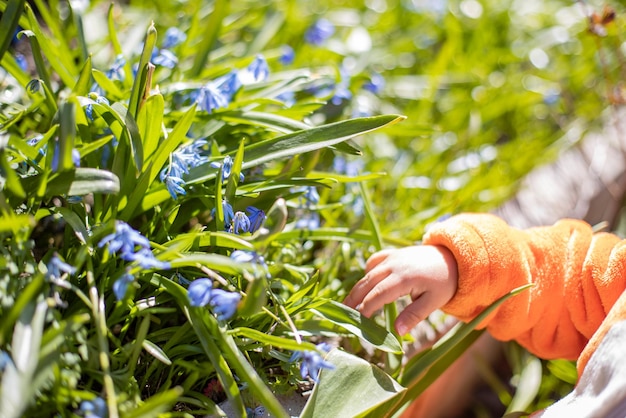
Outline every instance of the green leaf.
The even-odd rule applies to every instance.
[[[335,301],[329,300],[325,304],[309,309],[316,314],[362,338],[370,343],[380,350],[391,353],[402,353],[402,348],[397,338],[391,333],[357,311],[347,306]]]
[[[136,119],[145,93],[152,86],[148,86],[149,78],[148,74],[151,57],[156,43],[157,32],[153,22],[147,30],[142,52],[138,66],[138,70],[132,86],[128,108],[131,116]]]
[[[162,363],[168,366],[172,364],[171,360],[169,358],[165,353],[159,346],[152,342],[146,339],[142,340],[142,347],[151,355]]]
[[[249,328],[243,327],[237,327],[228,332],[229,334],[235,336],[241,336],[253,339],[266,345],[294,351],[309,350],[316,351],[317,349],[315,344],[305,342],[299,343],[293,339],[280,337],[272,335]]]
[[[245,150],[243,169],[251,168],[273,160],[281,159],[331,146],[349,139],[355,136],[367,133],[380,128],[397,123],[406,117],[393,114],[375,117],[361,118],[338,122],[288,134],[250,145]],[[208,165],[202,165],[191,170],[190,174],[186,179],[188,184],[204,182],[215,177],[215,172],[206,173]]]
[[[208,61],[209,56],[216,41],[219,33],[222,27],[222,21],[227,15],[229,0],[216,0],[213,4],[213,9],[208,19],[204,25],[205,30],[202,34],[199,45],[195,48],[194,61],[190,74],[193,79],[200,76]]]
[[[119,192],[120,188],[119,180],[113,173],[103,170],[91,168],[77,168],[74,170],[67,171],[51,176],[46,189],[46,196],[51,197],[56,195],[77,196],[81,196],[93,193],[114,194]]]
[[[246,266],[233,260],[229,257],[217,254],[199,253],[186,253],[180,257],[170,261],[172,268],[193,267],[200,265],[215,270],[230,274],[241,274]]]
[[[86,246],[89,233],[83,221],[75,212],[70,209],[63,207],[54,207],[50,210],[55,213],[59,213],[64,219],[72,228],[76,236],[81,243]]]
[[[161,94],[155,94],[148,97],[148,98],[139,112],[137,120],[137,124],[143,143],[144,163],[147,162],[156,150],[163,131],[164,99]]]
[[[20,17],[21,17],[24,10],[25,0],[8,0],[7,6],[2,14],[0,21],[0,27],[3,29],[0,32],[0,61],[8,49],[15,32],[18,26]]]
[[[519,382],[515,391],[513,398],[504,413],[510,413],[516,411],[523,411],[527,410],[534,400],[539,392],[542,381],[542,363],[538,358],[530,354],[526,354],[526,360],[523,368],[519,376]]]
[[[184,393],[183,388],[176,386],[176,387],[150,396],[145,402],[142,402],[140,406],[124,414],[124,418],[151,418],[156,417],[171,410],[174,405]]]
[[[338,349],[333,349],[324,359],[334,365],[335,369],[322,369],[319,377],[319,381],[315,386],[311,395],[300,415],[301,418],[354,417],[374,406],[384,402],[406,390],[392,378],[379,368],[362,359]]]
[[[92,61],[91,56],[88,56],[81,70],[79,78],[76,83],[72,89],[72,94],[76,96],[83,96],[87,95],[90,91],[92,82],[92,76],[91,78],[92,70]]]

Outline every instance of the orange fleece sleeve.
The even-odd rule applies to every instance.
[[[515,340],[534,354],[544,359],[561,358],[575,360],[601,324],[600,333],[605,333],[613,322],[626,318],[626,303],[613,314],[615,318],[602,324],[607,315],[626,287],[626,242],[610,233],[594,233],[588,224],[575,220],[562,220],[551,226],[520,230],[509,226],[501,219],[489,214],[463,214],[434,225],[424,237],[423,244],[444,246],[453,253],[458,265],[459,278],[457,293],[442,309],[464,321],[469,321],[498,298],[518,287],[528,283],[535,283],[533,287],[508,300],[489,316],[479,327],[486,327],[495,338],[502,340]],[[585,351],[583,364],[579,363],[579,372],[601,337]]]

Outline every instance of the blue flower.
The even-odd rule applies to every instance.
[[[292,64],[295,58],[295,54],[294,50],[291,46],[287,45],[282,46],[282,50],[281,54],[279,58],[279,62],[284,65],[288,65]]]
[[[156,52],[152,54],[152,61],[155,65],[159,65],[171,69],[175,68],[178,63],[178,58],[172,52],[167,49],[161,49],[156,51]]]
[[[236,71],[232,71],[227,74],[219,79],[215,80],[215,84],[219,90],[227,100],[228,102],[232,101],[233,97],[242,86],[242,82],[237,72]]]
[[[128,261],[136,261],[142,268],[147,269],[170,269],[170,263],[161,261],[155,258],[153,252],[146,248],[143,248],[132,254],[127,254],[124,259]]]
[[[333,24],[327,19],[321,18],[314,23],[305,33],[305,40],[309,43],[316,46],[320,45],[331,36],[335,33],[335,28]]]
[[[253,409],[248,407],[246,407],[247,418],[253,418],[262,417],[264,416],[266,411],[265,407],[261,406],[257,407]]]
[[[385,85],[385,79],[381,74],[377,73],[373,73],[370,77],[369,81],[364,83],[363,86],[364,89],[374,94],[377,94],[381,92]]]
[[[58,279],[65,273],[71,275],[76,272],[76,268],[68,264],[61,260],[57,254],[55,253],[48,262],[47,266],[47,270],[46,277],[53,279]]]
[[[185,41],[187,37],[185,33],[176,27],[171,27],[166,30],[162,47],[165,48],[171,48],[176,46],[180,44]]]
[[[22,71],[26,72],[28,69],[28,62],[23,54],[19,53],[14,53],[14,57],[18,65]]]
[[[266,218],[266,215],[264,211],[252,206],[248,206],[246,209],[249,215],[249,219],[250,223],[249,232],[253,233],[259,229],[262,225]]]
[[[108,418],[108,412],[106,404],[103,398],[97,397],[92,400],[93,401],[87,400],[81,402],[80,409],[81,414],[86,418]]]
[[[9,365],[13,365],[13,361],[10,355],[6,352],[2,350],[0,350],[0,372],[3,372],[5,368]]]
[[[241,299],[241,295],[239,293],[226,291],[219,289],[213,289],[210,296],[209,304],[216,315],[218,320],[226,320],[232,317],[236,311],[238,304]]]
[[[129,285],[134,282],[134,276],[127,271],[114,282],[113,287],[114,296],[115,295],[117,300],[122,300],[126,294]]]
[[[268,78],[269,74],[269,67],[267,62],[263,55],[257,54],[254,59],[252,63],[246,68],[239,73],[239,78],[244,85],[249,84],[256,83],[264,81]]]
[[[123,221],[116,221],[115,228],[115,232],[106,236],[99,242],[98,247],[101,248],[108,244],[108,249],[110,254],[119,253],[123,259],[132,259],[135,252],[135,247],[148,248],[150,247],[149,240]]]
[[[188,290],[188,297],[190,301],[190,305],[196,307],[200,307],[204,306],[208,304],[210,300],[212,291],[212,281],[207,278],[200,278],[195,280],[189,285]]]
[[[306,186],[302,191],[304,192],[302,196],[307,207],[313,204],[317,204],[318,203],[320,198],[319,194],[314,186]]]
[[[166,187],[172,198],[176,199],[178,195],[185,195],[186,193],[184,188],[185,182],[182,178],[168,175],[169,176],[165,176],[165,181]]]
[[[316,212],[308,212],[302,216],[297,219],[294,226],[298,229],[310,230],[314,230],[319,229],[320,225],[320,215]]]
[[[225,200],[222,201],[222,205],[224,216],[224,222],[225,230],[228,231],[230,230],[231,222],[233,220],[234,216],[234,212],[232,206]],[[215,218],[215,208],[213,208],[211,212],[211,216]]]
[[[106,73],[107,78],[111,80],[118,80],[122,81],[125,79],[124,66],[126,62],[125,58],[121,54],[115,57],[114,62],[110,68]]]
[[[201,87],[198,92],[196,101],[200,110],[203,110],[209,113],[216,109],[228,106],[229,100],[218,87],[211,83],[207,83],[207,84]]]
[[[234,250],[230,255],[230,258],[235,261],[239,263],[250,263],[254,265],[254,273],[264,273],[267,278],[271,277],[268,267],[264,259],[264,257],[255,252],[238,250]]]
[[[305,350],[303,351],[295,351],[291,357],[290,361],[302,360],[300,370],[302,378],[305,379],[309,377],[316,382],[318,382],[319,371],[324,368],[331,370],[335,368],[334,365],[324,360],[320,354],[317,351]],[[317,344],[317,349],[324,351],[330,351],[330,346],[326,343]]]
[[[245,213],[241,211],[237,211],[233,216],[232,231],[233,233],[238,234],[242,232],[249,232],[250,230],[251,221]]]
[[[234,161],[233,161],[231,156],[226,156],[222,163],[215,161],[211,162],[210,165],[213,168],[219,168],[223,167],[222,170],[222,181],[226,181],[230,176],[232,169]],[[238,178],[240,178],[240,182],[244,182],[245,176],[241,172]]]

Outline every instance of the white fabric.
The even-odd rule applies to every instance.
[[[577,385],[571,393],[545,410],[532,415],[533,417],[552,418],[574,417],[589,418],[595,417],[602,418],[626,418],[626,320],[613,325],[587,364]]]

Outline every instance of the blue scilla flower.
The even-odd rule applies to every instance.
[[[117,55],[112,65],[106,73],[107,78],[111,80],[117,80],[124,81],[125,77],[124,67],[126,63],[124,56],[120,54],[121,55]]]
[[[175,68],[178,63],[178,59],[174,53],[167,49],[154,49],[151,60],[153,64],[171,69]]]
[[[61,260],[59,256],[55,253],[51,258],[46,266],[47,270],[46,277],[52,279],[58,279],[65,273],[71,275],[76,272],[76,268],[68,264]]]
[[[234,217],[234,212],[232,206],[226,200],[222,200],[222,205],[224,216],[224,222],[225,230],[229,232],[231,225],[231,223]],[[214,207],[211,211],[211,216],[215,218],[215,209]]]
[[[210,301],[212,290],[212,281],[207,278],[199,278],[190,283],[188,290],[188,296],[191,306],[197,307],[201,307],[207,305]]]
[[[307,207],[311,205],[316,204],[319,202],[320,197],[316,187],[312,186],[307,186],[300,190],[304,191],[303,192],[302,197],[304,200],[304,202]]]
[[[126,294],[129,285],[134,282],[134,276],[127,271],[115,281],[112,288],[115,296],[117,300],[122,300]]]
[[[182,178],[169,175],[164,176],[166,187],[172,198],[172,199],[176,199],[178,195],[186,195],[186,191],[184,188],[185,182]]]
[[[6,352],[2,350],[0,350],[0,372],[3,372],[6,367],[10,365],[13,365],[13,361],[10,355]]]
[[[362,87],[366,90],[374,94],[377,94],[381,92],[385,85],[385,79],[381,74],[377,73],[373,73],[370,77],[369,81],[365,82]]]
[[[293,63],[295,59],[295,52],[293,48],[292,47],[288,45],[284,45],[281,49],[281,54],[279,58],[279,62],[284,65],[289,65]]]
[[[345,158],[341,156],[336,156],[333,161],[333,170],[340,174],[344,174],[351,177],[358,176],[361,171],[364,167],[363,159],[349,161]]]
[[[23,54],[19,53],[15,53],[14,57],[20,69],[25,72],[28,70],[28,62]]]
[[[99,104],[104,104],[108,105],[110,104],[107,98],[103,96],[98,94],[99,93],[95,91],[89,94],[91,94],[96,95],[95,102]],[[94,120],[93,115],[93,105],[88,103],[85,107],[85,113],[89,120],[92,121]]]
[[[295,223],[295,227],[298,229],[309,230],[315,230],[320,228],[320,215],[316,212],[307,212],[298,217]]]
[[[322,356],[316,351],[304,350],[302,351],[295,351],[289,360],[292,362],[301,360],[300,372],[303,379],[309,377],[316,382],[318,382],[318,377],[321,369],[325,368],[331,370],[335,368],[334,365],[324,360]],[[322,343],[317,345],[318,350],[325,351],[329,351],[331,347],[326,343]]]
[[[340,81],[336,84],[333,97],[332,96],[331,102],[335,105],[340,105],[344,100],[347,101],[352,98],[352,93],[349,88],[351,78],[347,70],[344,66],[341,66],[340,71]]]
[[[232,317],[235,313],[241,297],[240,293],[226,291],[221,289],[213,289],[211,292],[209,303],[212,309],[218,320],[226,320]]]
[[[237,92],[242,86],[242,82],[237,71],[232,71],[227,74],[217,79],[214,83],[222,94],[227,100],[230,103]]]
[[[207,113],[211,113],[215,109],[222,108],[228,106],[229,102],[228,98],[224,94],[215,84],[211,83],[207,83],[198,90],[196,101],[200,110],[206,111]]]
[[[335,28],[333,24],[327,19],[321,18],[316,21],[305,33],[305,38],[306,42],[316,46],[320,45],[331,36],[335,33]]]
[[[230,254],[230,258],[235,261],[239,263],[252,263],[255,267],[254,269],[255,273],[263,272],[267,278],[271,277],[269,271],[269,269],[265,261],[264,257],[255,252],[239,250],[235,250]]]
[[[53,152],[53,156],[51,164],[51,169],[53,172],[57,172],[59,168],[60,158],[60,146],[59,141],[55,141]],[[80,155],[79,151],[73,148],[71,152],[72,161],[75,167],[80,167]]]
[[[294,105],[296,101],[296,97],[294,92],[290,90],[289,91],[285,91],[276,96],[276,100],[277,99],[281,101],[288,107],[290,107]]]
[[[241,211],[234,212],[233,221],[231,226],[232,230],[230,231],[236,234],[249,232],[250,230],[251,221],[245,213]]]
[[[246,407],[247,418],[257,418],[262,417],[264,416],[266,412],[266,408],[262,406],[257,407],[253,409],[248,407]]]
[[[138,263],[142,268],[147,269],[170,269],[170,263],[161,261],[155,258],[155,257],[151,250],[146,248],[142,248],[137,251],[133,253],[127,255],[122,258],[128,261],[134,261]]]
[[[108,418],[108,412],[105,400],[99,397],[97,397],[92,400],[88,400],[82,401],[79,408],[82,416],[86,418]]]
[[[260,54],[257,54],[251,64],[243,70],[239,72],[239,78],[244,85],[261,82],[267,79],[269,75],[269,67],[267,62],[264,56]]]
[[[99,242],[98,247],[101,248],[108,244],[108,249],[110,254],[119,253],[123,256],[134,254],[136,247],[149,248],[150,244],[149,240],[123,221],[116,221],[115,226],[115,232],[106,236]]]
[[[171,27],[166,30],[163,43],[161,48],[172,48],[180,44],[185,41],[187,37],[185,33],[176,27]]]
[[[263,224],[266,218],[266,215],[264,211],[253,206],[248,206],[246,209],[250,223],[249,232],[253,233],[259,229]]]
[[[213,168],[219,168],[223,167],[222,170],[222,181],[226,181],[230,176],[234,162],[231,156],[226,156],[222,162],[214,161],[209,164]],[[245,177],[241,172],[239,176],[240,183],[244,181]]]

